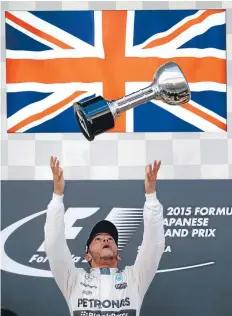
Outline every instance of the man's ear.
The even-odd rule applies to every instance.
[[[121,257],[119,253],[117,255],[117,260],[120,261],[121,261]]]
[[[86,254],[85,255],[85,259],[88,263],[89,262],[92,260],[92,256],[88,253]]]

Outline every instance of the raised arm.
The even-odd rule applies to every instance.
[[[142,244],[137,255],[133,268],[133,272],[135,280],[136,285],[140,294],[140,297],[142,300],[153,279],[157,271],[160,260],[164,251],[165,246],[165,242],[163,220],[163,208],[158,199],[156,193],[156,184],[157,174],[160,167],[161,162],[155,161],[152,167],[151,165],[146,166],[145,189],[145,195],[146,199],[144,207],[144,211],[143,215],[144,221],[144,230]]]
[[[77,278],[77,270],[71,256],[71,254],[67,245],[65,235],[64,212],[63,196],[64,192],[64,183],[63,170],[59,165],[59,161],[55,158],[51,157],[50,164],[53,176],[54,187],[54,191],[52,199],[49,204],[47,208],[47,213],[45,225],[44,229],[45,235],[45,249],[53,276],[61,291],[66,299],[69,298]]]

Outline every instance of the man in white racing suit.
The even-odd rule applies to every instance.
[[[162,255],[165,247],[165,242],[163,220],[163,208],[156,196],[156,183],[157,175],[161,162],[154,161],[154,163],[147,166],[145,174],[145,201],[143,214],[144,226],[143,240],[135,261],[132,266],[126,266],[122,272],[118,270],[117,265],[120,258],[117,245],[118,235],[117,229],[112,223],[105,221],[98,222],[93,229],[87,242],[85,258],[89,263],[91,267],[89,273],[82,268],[76,268],[67,245],[65,235],[64,212],[63,196],[64,192],[64,182],[63,171],[57,158],[51,157],[50,165],[53,174],[54,190],[52,199],[48,205],[46,221],[44,229],[45,233],[45,249],[49,261],[51,272],[67,303],[70,311],[70,315],[75,316],[139,316],[143,299],[156,273]]]

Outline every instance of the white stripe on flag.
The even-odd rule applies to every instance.
[[[213,124],[193,113],[187,110],[180,106],[174,106],[168,105],[164,103],[161,101],[151,101],[153,104],[162,108],[176,116],[194,126],[200,129],[205,132],[225,132],[225,131]]]
[[[83,93],[83,94],[79,96],[72,101],[68,103],[64,106],[58,110],[44,117],[39,120],[35,121],[20,129],[16,132],[24,132],[28,130],[45,122],[51,119],[52,119],[60,114],[72,106],[74,102],[75,102],[91,95],[90,93]]]
[[[213,14],[209,16],[203,21],[200,23],[196,24],[192,26],[188,29],[183,32],[172,40],[170,41],[166,44],[162,45],[163,48],[177,48],[183,45],[195,37],[203,34],[208,31],[211,27],[214,27],[220,25],[225,24],[225,12],[220,12],[222,13]]]
[[[126,132],[134,132],[134,110],[133,108],[131,109],[126,111]]]
[[[190,90],[194,92],[207,91],[225,92],[226,92],[226,84],[224,84],[216,82],[198,82],[194,83],[189,83]]]
[[[65,31],[49,23],[44,20],[37,17],[31,13],[24,11],[11,11],[10,13],[27,23],[57,39],[73,48],[78,49],[80,56],[85,57],[87,53],[88,56],[103,58],[103,50],[101,46],[95,47],[85,42]],[[100,18],[99,13],[96,15],[98,23],[100,23]],[[97,36],[101,35],[98,31]],[[97,37],[95,40],[97,41]]]
[[[21,92],[25,91],[48,92],[54,92],[69,89],[72,91],[92,91],[92,93],[96,93],[97,95],[101,94],[103,90],[103,86],[102,82],[96,83],[87,83],[75,82],[52,84],[48,84],[32,82],[24,82],[26,83],[7,84],[7,92]]]
[[[76,58],[81,58],[96,57],[92,55],[94,53],[90,50],[86,50],[85,55],[84,57],[83,55],[83,51],[81,50],[69,49],[62,49],[57,46],[56,47],[53,45],[56,50],[36,51],[15,50],[6,50],[6,56],[7,58],[16,59],[26,59],[45,60],[52,59],[65,58],[69,59]],[[52,44],[46,44],[44,40],[44,44],[48,45],[48,46],[52,47]],[[39,40],[42,44],[42,40],[39,39]]]
[[[206,11],[204,10],[199,10],[198,12],[194,14],[183,19],[179,22],[169,29],[167,31],[156,34],[152,36],[141,44],[139,45],[134,46],[136,48],[142,48],[151,42],[157,39],[163,38],[169,35],[179,28],[180,27],[190,21],[198,17],[204,13]],[[128,48],[132,48],[133,47],[133,39],[134,27],[134,23],[135,11],[128,11],[127,16],[127,21],[128,41]],[[153,22],[157,23],[156,21]],[[130,38],[129,36],[130,34]]]
[[[204,33],[209,29],[214,26],[221,25],[225,23],[225,12],[219,12],[221,13],[217,13],[210,15],[201,22],[193,25],[188,28],[184,31],[179,34],[178,36],[164,44],[161,45],[163,49],[171,48],[175,49],[186,43],[188,41],[195,37]],[[141,44],[134,46],[134,49],[142,49],[151,42],[156,39],[160,38],[164,38],[165,36],[158,37],[157,34]],[[170,29],[168,34],[166,34],[166,36],[170,34],[172,33],[171,29]],[[156,49],[156,47],[154,48],[147,48],[150,50]],[[182,23],[182,25],[184,24],[186,23]],[[184,20],[180,21],[183,22]]]
[[[7,23],[11,26],[32,38],[37,41],[45,45],[54,49],[60,49],[60,47],[36,35],[35,34],[28,31],[22,27],[17,24],[13,22],[7,18],[6,20],[6,24]],[[20,51],[13,51],[6,50],[6,58],[14,58],[14,55],[18,55],[17,52],[19,52],[20,59],[21,57],[22,59],[22,54],[20,54]],[[30,52],[30,53],[32,56],[34,52]],[[13,54],[12,55],[12,51],[13,52],[15,53]]]
[[[202,58],[207,57],[212,57],[222,59],[226,59],[226,51],[213,48],[198,49],[196,48],[189,48],[177,49],[170,47],[169,48],[163,45],[164,46],[159,46],[152,48],[145,49],[141,49],[135,48],[128,51],[127,57],[132,57],[130,56],[139,57],[148,57],[167,58],[188,57]]]
[[[70,96],[73,92],[72,90],[68,89],[63,90],[61,91],[57,91],[41,100],[30,104],[24,107],[12,115],[7,119],[7,128],[9,129],[16,125],[17,124],[31,116],[39,113],[42,112],[47,109]]]
[[[84,84],[80,85],[76,84],[77,85],[66,85],[62,87],[62,89],[58,90],[51,95],[42,100],[33,103],[26,106],[20,110],[15,113],[7,119],[7,129],[11,128],[22,121],[35,114],[37,114],[47,109],[70,96],[70,95],[76,91],[89,91],[86,93],[82,94],[81,98],[85,97],[90,96],[95,93],[98,95],[102,95],[102,85],[92,85],[92,89],[90,92],[90,86]],[[56,111],[57,115],[67,108],[63,107],[60,110]],[[46,117],[36,122],[43,122],[48,120],[46,115]],[[23,129],[23,131],[27,130],[28,128],[26,125]],[[54,117],[53,114],[48,115],[50,118]],[[39,125],[40,123],[36,124]]]
[[[226,124],[226,119],[222,117],[216,113],[206,108],[195,102],[191,100],[190,102],[189,100],[189,104],[193,105],[196,108],[209,115],[214,118],[215,118],[225,124]]]

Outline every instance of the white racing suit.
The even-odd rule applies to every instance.
[[[125,267],[123,271],[113,268],[91,269],[89,273],[82,268],[76,268],[67,245],[65,235],[64,212],[63,196],[54,195],[48,206],[45,227],[45,250],[49,261],[51,272],[67,303],[70,311],[70,315],[75,316],[139,316],[140,311],[143,299],[148,288],[156,273],[162,255],[164,251],[165,243],[163,221],[163,208],[156,197],[156,193],[145,195],[146,199],[143,212],[144,226],[144,230],[142,244],[137,255],[134,265]]]

